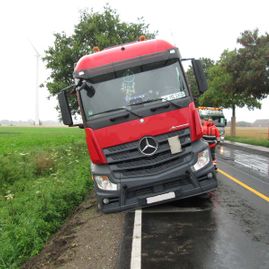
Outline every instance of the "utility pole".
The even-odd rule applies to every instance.
[[[34,45],[33,45],[31,41],[29,41],[32,47],[36,54],[36,82],[35,99],[35,126],[40,126],[39,113],[39,63],[40,55],[38,51]]]

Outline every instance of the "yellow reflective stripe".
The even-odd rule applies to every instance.
[[[232,176],[220,169],[218,169],[218,173],[219,171],[220,173],[228,178],[241,186],[249,191],[253,193],[262,199],[268,202],[269,202],[269,197],[252,188],[246,184],[244,183]]]

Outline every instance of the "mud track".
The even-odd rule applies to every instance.
[[[40,269],[73,268],[86,269],[97,268],[95,269],[116,268],[118,265],[118,255],[122,238],[122,232],[124,220],[124,213],[112,214],[104,214],[97,210],[95,199],[93,195],[89,196],[85,200],[67,220],[60,230],[48,242],[40,254],[34,257],[22,266],[23,269],[35,268]]]

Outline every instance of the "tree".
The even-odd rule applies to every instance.
[[[235,106],[242,107],[246,105],[249,109],[260,108],[261,106],[259,101],[266,97],[269,93],[269,36],[267,33],[264,35],[259,35],[258,29],[251,31],[244,31],[236,41],[242,46],[238,50],[228,51],[224,51],[220,59],[215,66],[210,67],[208,76],[209,84],[209,90],[202,96],[198,100],[201,105],[222,106],[228,108],[232,108],[233,115],[232,118],[232,135],[235,136]]]
[[[143,18],[138,18],[138,23],[127,23],[121,21],[117,12],[108,5],[105,5],[102,13],[85,10],[81,12],[80,21],[74,28],[74,33],[69,36],[64,32],[54,34],[55,40],[53,46],[50,46],[45,52],[45,56],[43,59],[45,62],[47,67],[51,72],[45,84],[48,90],[52,96],[56,95],[60,90],[72,84],[74,64],[84,55],[92,53],[92,49],[97,46],[101,49],[123,43],[132,42],[138,39],[139,36],[143,34],[149,38],[154,38],[157,32],[148,32],[149,25],[145,23]],[[73,103],[73,114],[78,110]]]
[[[237,59],[237,50],[231,51],[225,50],[221,56],[220,60],[213,66],[210,67],[208,71],[208,76],[209,80],[208,83],[209,87],[207,91],[199,98],[200,105],[205,106],[212,106],[217,107],[232,108],[232,135],[235,135],[235,111],[236,107],[242,107],[247,106],[248,109],[260,108],[261,106],[259,102],[256,97],[252,94],[248,92],[243,89],[238,88],[236,81],[237,77],[234,76],[235,73],[240,73],[241,70],[235,68],[236,63]]]
[[[255,107],[260,108],[260,104],[254,96],[250,96],[245,92],[237,91],[234,85],[233,77],[231,75],[225,68],[225,67],[220,60],[213,66],[208,70],[208,74],[209,78],[208,85],[209,85],[208,89],[199,99],[199,103],[203,106],[213,106],[218,107],[220,106],[226,108],[232,108],[236,106],[241,107],[247,106],[249,110],[250,109],[254,109]],[[225,51],[225,56],[223,54],[222,58],[227,56],[227,54],[234,53],[232,52]]]
[[[258,29],[252,31],[244,31],[241,35],[236,41],[242,46],[238,51],[235,61],[231,67],[227,66],[227,69],[235,72],[231,72],[235,81],[238,90],[243,91],[252,96],[260,100],[266,97],[269,93],[269,36],[267,33],[264,35],[259,35]]]
[[[260,104],[259,101],[266,97],[269,93],[269,36],[266,32],[265,35],[259,35],[258,29],[251,31],[248,30],[243,32],[237,41],[242,47],[238,49],[233,57],[224,63],[226,71],[232,76],[233,86],[230,90],[241,94],[246,101],[246,104],[249,108],[247,101],[252,102],[253,99],[257,99],[250,108],[256,107],[260,108]],[[232,135],[235,135],[235,114],[233,112],[232,131]]]

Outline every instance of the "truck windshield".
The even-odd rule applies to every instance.
[[[86,118],[88,120],[93,116],[102,113],[104,116],[104,112],[114,110],[118,108],[129,107],[129,109],[133,109],[134,105],[150,103],[151,100],[162,101],[169,101],[186,97],[188,93],[181,67],[177,59],[173,59],[173,60],[158,62],[123,70],[109,74],[104,75],[88,80],[88,82],[94,87],[94,94],[89,94],[86,89],[81,89],[81,97]]]
[[[226,118],[222,117],[213,116],[211,117],[214,122],[214,124],[218,127],[224,127],[225,125],[225,119]]]

